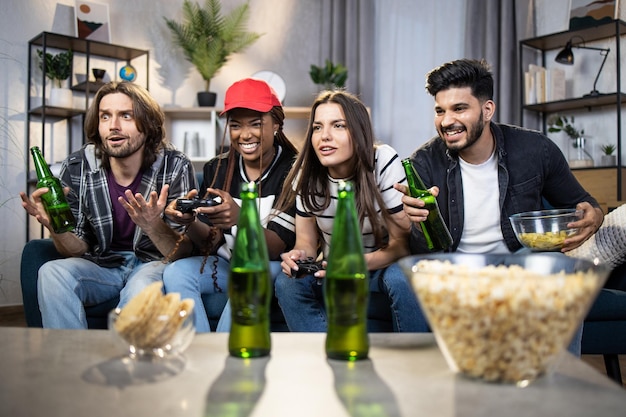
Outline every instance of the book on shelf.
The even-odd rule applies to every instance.
[[[546,82],[547,88],[546,101],[559,101],[565,99],[566,91],[565,71],[560,68],[552,68],[547,70],[546,75]]]
[[[565,70],[558,68],[551,68],[547,69],[538,65],[530,64],[528,71],[524,73],[525,101],[527,105],[561,100],[565,99]]]

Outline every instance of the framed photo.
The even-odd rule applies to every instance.
[[[615,11],[615,19],[622,20],[626,19],[626,8],[624,5],[625,0],[616,0]]]
[[[618,0],[571,0],[570,9],[570,13],[569,30],[574,30],[597,26],[597,25],[610,22],[618,16]]]
[[[110,43],[110,27],[108,5],[89,1],[75,1],[76,31],[78,38],[98,41]]]

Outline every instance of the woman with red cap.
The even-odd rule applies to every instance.
[[[260,196],[260,218],[264,227],[270,260],[279,260],[281,253],[292,248],[295,241],[294,220],[295,208],[270,215],[281,191],[285,178],[297,156],[297,150],[283,132],[284,114],[281,103],[273,89],[264,81],[248,78],[236,82],[228,88],[225,95],[224,110],[221,115],[226,114],[230,141],[230,149],[207,162],[203,169],[203,183],[200,187],[200,197],[216,198],[221,203],[210,207],[200,207],[184,214],[176,210],[175,204],[170,204],[164,213],[178,222],[186,225],[186,233],[181,234],[178,250],[184,251],[190,256],[177,260],[166,267],[163,277],[165,292],[179,292],[182,298],[192,298],[195,303],[195,326],[197,332],[207,332],[211,330],[201,296],[206,293],[227,291],[231,252],[233,247],[241,201],[239,195],[242,183],[256,181]],[[229,329],[228,313],[224,311],[219,329],[225,331]],[[280,262],[272,262],[272,272],[275,277],[280,271]],[[198,193],[194,190],[187,197],[194,198]]]

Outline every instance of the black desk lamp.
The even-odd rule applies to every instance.
[[[601,72],[608,56],[610,49],[599,48],[593,47],[589,47],[582,45],[573,45],[571,39],[563,49],[557,55],[555,59],[556,62],[567,65],[573,65],[574,61],[574,56],[572,50],[572,48],[586,49],[591,50],[595,50],[600,51],[600,53],[604,58],[598,72],[593,85],[593,90],[589,93],[584,95],[584,97],[596,96],[600,95],[599,91],[595,88],[598,81]]]

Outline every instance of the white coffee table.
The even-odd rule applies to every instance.
[[[626,416],[626,391],[578,359],[565,352],[560,359],[555,372],[536,381],[526,388],[478,382],[454,375],[449,370],[431,335],[423,334],[371,334],[370,360],[353,363],[327,360],[324,353],[324,334],[272,333],[272,356],[264,359],[244,360],[228,357],[227,334],[198,334],[185,354],[185,363],[175,361],[149,364],[123,360],[119,349],[107,331],[89,330],[53,330],[18,328],[0,328],[0,416],[131,417],[228,416],[316,417],[355,416],[569,416]]]

